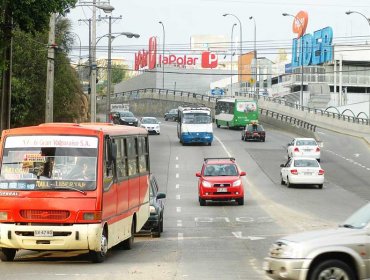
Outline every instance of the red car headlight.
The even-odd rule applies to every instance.
[[[237,187],[241,185],[241,179],[237,179],[239,180],[234,181],[232,185],[233,187]]]
[[[208,188],[212,187],[212,184],[211,183],[207,181],[203,181],[202,183],[203,187]]]

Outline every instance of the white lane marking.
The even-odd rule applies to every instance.
[[[318,134],[327,135],[325,133],[319,131],[317,132]]]
[[[177,164],[176,163],[175,168],[179,168],[179,165]]]
[[[181,197],[178,193],[178,195],[176,195],[176,199],[179,200],[181,199]]]
[[[177,220],[177,227],[182,227],[182,220]]]
[[[346,161],[350,162],[351,163],[367,170],[370,170],[367,166],[362,165],[361,163],[357,162],[354,160],[350,158],[346,158],[346,157],[334,152],[335,151],[327,150],[327,152],[333,153],[335,155],[341,158]],[[360,154],[358,153],[356,153],[352,155],[356,158],[359,158],[360,156]]]
[[[179,189],[179,184],[176,184],[175,188],[176,186],[176,189]]]
[[[264,237],[254,236],[243,236],[241,231],[237,231],[239,232],[232,232],[232,233],[236,238],[241,239],[248,239],[252,241],[265,239]]]
[[[179,173],[176,173],[176,178],[179,178]]]
[[[177,155],[175,159],[178,160],[178,156]]]
[[[176,210],[179,214],[181,211],[181,207],[176,207]]]
[[[184,239],[183,233],[178,233],[178,240],[181,241]]]
[[[217,141],[218,141],[225,151],[229,157],[232,157],[230,153],[225,146],[221,140],[216,136],[214,136]]]

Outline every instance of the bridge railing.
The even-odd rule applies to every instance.
[[[288,123],[297,127],[309,130],[313,132],[317,132],[316,131],[317,126],[313,124],[297,118],[283,114],[279,113],[266,109],[264,109],[260,108],[260,113],[265,116],[270,117],[283,122]]]
[[[158,98],[181,97],[191,99],[194,101],[194,99],[201,101],[205,101],[213,103],[216,103],[217,99],[224,97],[212,96],[186,91],[168,89],[152,88],[142,88],[144,89],[139,89],[123,92],[111,94],[110,100],[114,102],[114,99],[124,97],[130,99],[137,99],[148,93],[153,94],[158,94]],[[235,97],[245,97],[259,99],[280,104],[286,106],[302,111],[306,111],[310,113],[316,114],[348,122],[360,124],[365,125],[370,125],[370,118],[362,118],[358,116],[351,116],[329,111],[327,110],[312,108],[287,101],[282,98],[272,97],[261,95],[256,95],[252,93],[236,93]],[[105,99],[105,96],[101,96],[97,98],[98,102]]]

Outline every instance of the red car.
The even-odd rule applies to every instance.
[[[235,158],[204,158],[204,161],[201,172],[197,172],[195,176],[199,177],[198,186],[199,202],[201,206],[205,206],[207,200],[218,201],[224,201],[235,200],[240,205],[244,205],[244,189],[241,176],[245,176],[246,172],[240,170],[235,162]]]

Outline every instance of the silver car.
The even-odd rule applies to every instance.
[[[305,232],[284,237],[276,241],[269,250],[269,256],[265,258],[264,269],[267,275],[272,279],[301,280],[345,280],[366,279],[370,279],[370,202],[357,211],[338,227],[339,228]]]

